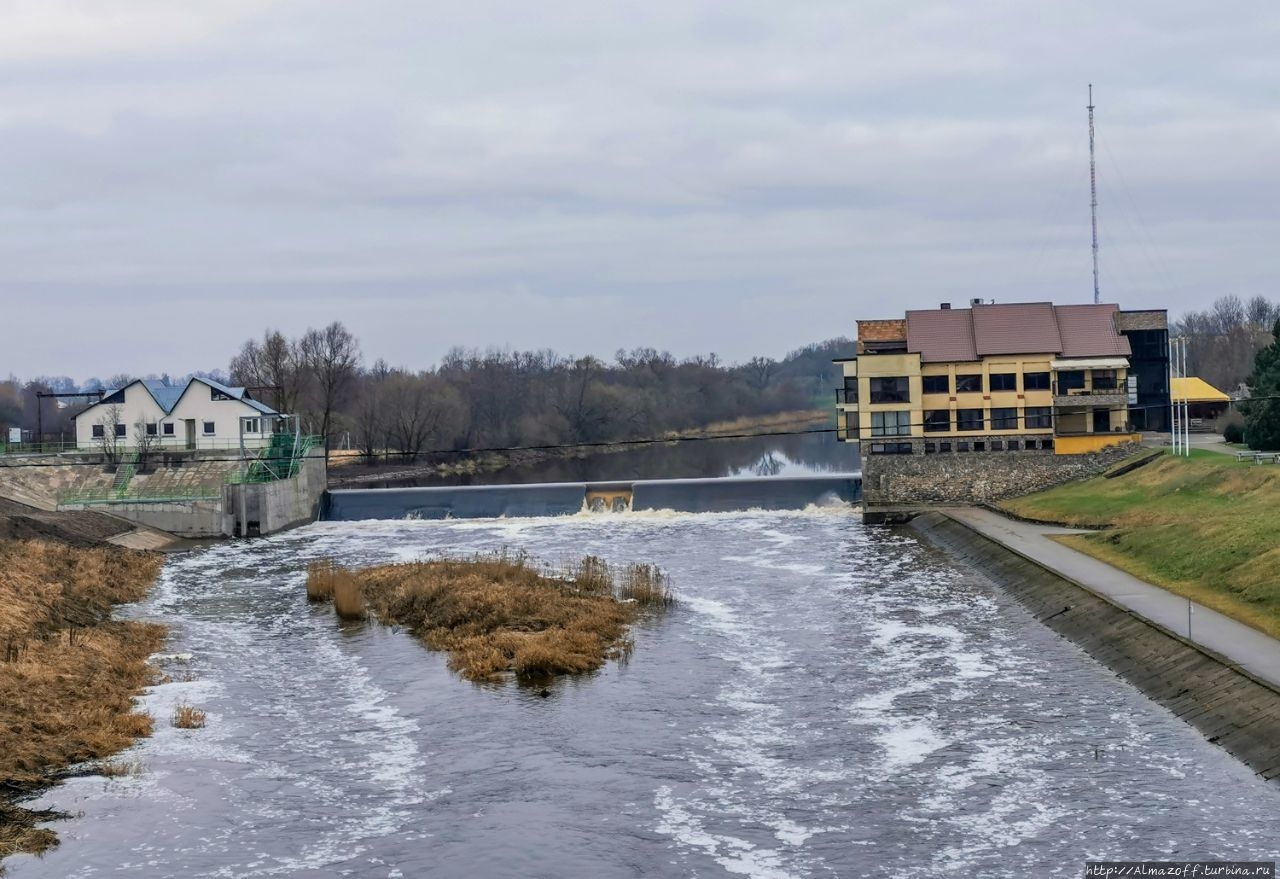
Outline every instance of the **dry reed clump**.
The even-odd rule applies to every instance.
[[[200,729],[205,727],[206,721],[206,712],[188,704],[183,703],[176,706],[171,721],[172,726],[182,729]]]
[[[12,791],[34,791],[56,779],[58,771],[74,764],[106,758],[152,731],[152,718],[135,710],[133,694],[150,683],[153,673],[146,660],[164,642],[165,628],[154,624],[111,620],[113,605],[143,598],[163,563],[158,555],[110,547],[84,549],[47,541],[0,541],[0,787]],[[34,828],[44,817],[30,819],[30,813],[14,806],[0,808],[0,856],[18,851],[40,851],[57,842],[52,832]]]
[[[332,601],[338,617],[345,620],[364,620],[367,615],[367,607],[360,584],[352,572],[329,559],[310,563],[308,567],[307,588],[308,601],[315,602]]]
[[[381,566],[346,574],[361,587],[361,596],[384,624],[404,626],[431,648],[448,652],[450,668],[472,681],[490,681],[512,672],[518,680],[533,682],[564,674],[580,674],[600,668],[608,658],[626,659],[635,646],[627,636],[629,624],[648,609],[666,609],[674,604],[665,575],[653,565],[633,565],[623,570],[621,584],[604,560],[588,556],[555,572],[538,568],[526,556],[495,555]]]

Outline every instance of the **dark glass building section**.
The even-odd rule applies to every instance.
[[[1117,330],[1129,340],[1131,350],[1129,376],[1137,378],[1137,400],[1130,407],[1130,421],[1136,431],[1165,432],[1169,430],[1170,409],[1169,364],[1167,313],[1163,310],[1147,311],[1120,311],[1116,313]]]

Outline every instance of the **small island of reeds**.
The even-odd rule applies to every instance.
[[[614,568],[592,555],[557,570],[538,565],[526,556],[501,554],[383,565],[354,571],[327,561],[310,564],[306,592],[311,601],[332,601],[339,618],[360,620],[370,613],[383,624],[404,627],[431,649],[448,652],[448,667],[472,682],[496,681],[512,674],[518,681],[534,683],[556,676],[592,672],[610,659],[627,659],[633,648],[628,627],[644,614],[663,611],[675,604],[666,575],[654,565],[635,564]]]

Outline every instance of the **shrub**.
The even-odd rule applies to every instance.
[[[174,727],[185,729],[193,729],[204,728],[206,721],[206,712],[185,703],[176,705],[171,722]]]
[[[1231,422],[1226,425],[1223,432],[1224,440],[1228,443],[1242,443],[1244,440],[1244,430],[1242,424],[1235,422]]]

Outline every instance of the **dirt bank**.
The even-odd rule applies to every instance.
[[[146,662],[166,638],[163,627],[150,623],[112,619],[115,606],[144,598],[160,569],[163,558],[157,554],[94,544],[94,530],[110,530],[106,522],[94,522],[95,514],[20,514],[0,517],[5,533],[43,532],[56,534],[63,539],[0,539],[0,858],[18,852],[41,852],[58,843],[54,832],[36,826],[54,816],[20,808],[18,800],[60,780],[74,765],[86,771],[113,772],[108,766],[95,769],[90,761],[101,761],[151,732],[152,717],[135,712],[133,696],[152,680],[153,670]]]

